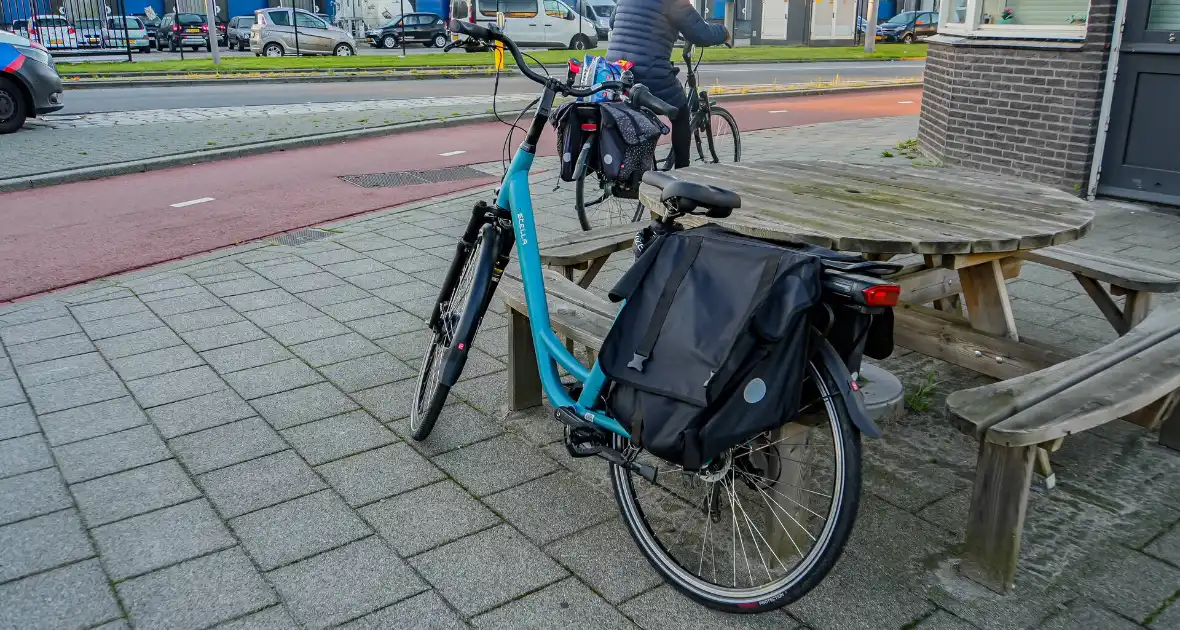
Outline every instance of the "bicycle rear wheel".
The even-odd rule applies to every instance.
[[[636,207],[634,199],[615,197],[613,183],[596,172],[584,172],[575,184],[575,207],[581,227],[585,232],[600,227],[630,223],[639,220],[640,209]]]
[[[464,352],[469,348],[483,314],[492,271],[495,262],[496,248],[489,240],[495,233],[492,225],[486,225],[480,231],[461,266],[450,296],[440,296],[440,314],[438,328],[422,359],[410,417],[410,425],[413,439],[420,441],[426,439],[433,429],[452,388],[443,381],[443,370],[451,353]],[[463,315],[469,312],[475,313],[471,331],[459,330]]]
[[[625,522],[637,546],[663,578],[683,594],[708,607],[732,613],[756,613],[777,609],[800,598],[821,582],[839,558],[851,532],[858,509],[861,475],[860,438],[837,391],[834,377],[820,364],[810,363],[804,389],[804,403],[797,421],[756,437],[718,457],[704,471],[688,471],[665,464],[654,484],[618,465],[610,465],[613,490]],[[626,453],[630,442],[616,435],[614,447]],[[638,458],[658,466],[661,462],[643,452]]]
[[[740,135],[737,124],[731,113],[721,107],[712,104],[710,108],[710,115],[703,131],[699,130],[694,130],[694,138],[698,159],[705,163],[734,162],[740,161],[741,153]]]

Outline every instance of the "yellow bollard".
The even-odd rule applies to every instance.
[[[494,60],[494,67],[497,71],[505,69],[504,50],[503,42],[497,41],[493,50]]]

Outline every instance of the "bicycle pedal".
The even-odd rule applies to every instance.
[[[598,455],[606,445],[607,438],[602,430],[592,427],[578,427],[569,429],[566,433],[565,443],[567,450],[571,457],[580,458]]]

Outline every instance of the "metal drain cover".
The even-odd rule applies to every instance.
[[[341,176],[342,180],[363,188],[377,188],[398,187],[410,185],[487,178],[488,174],[467,166],[458,166],[438,169]]]
[[[280,245],[292,246],[323,239],[331,235],[333,233],[328,231],[315,229],[303,229],[282,234],[277,237],[277,240]]]

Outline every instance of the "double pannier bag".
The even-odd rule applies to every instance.
[[[667,130],[661,122],[644,111],[634,109],[624,103],[600,103],[598,138],[598,168],[605,178],[617,184],[613,193],[617,197],[638,198],[639,183],[643,173],[655,168],[655,148],[659,138]]]
[[[599,105],[595,103],[567,102],[555,110],[551,116],[551,123],[557,131],[557,147],[560,160],[560,179],[567,182],[575,181],[575,168],[584,143],[589,134],[595,133],[590,128],[597,129],[599,118]],[[593,154],[588,157],[587,169],[592,170],[598,169],[598,155]]]
[[[607,400],[609,410],[632,435],[633,442],[655,455],[689,469],[698,469],[728,449],[792,421],[798,410],[809,354],[809,312],[820,298],[822,267],[818,258],[710,225],[668,234],[651,244],[609,294],[613,301],[626,300],[601,349],[599,363],[611,382]]]

